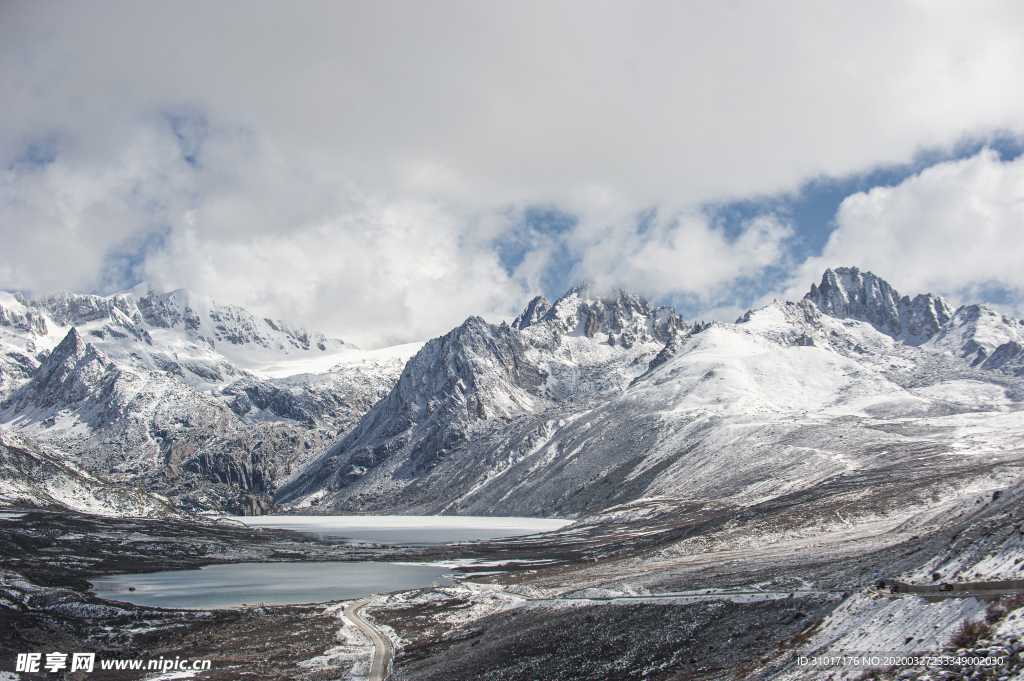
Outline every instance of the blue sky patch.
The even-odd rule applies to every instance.
[[[997,282],[987,282],[980,285],[958,291],[956,293],[960,299],[970,304],[975,301],[985,301],[985,304],[992,306],[1002,306],[1010,309],[1016,304],[1020,297],[1020,292],[1007,288]]]
[[[60,153],[60,144],[59,135],[52,134],[27,141],[23,148],[15,157],[13,163],[8,165],[8,170],[36,171],[54,162]]]
[[[164,112],[163,118],[177,139],[182,157],[191,167],[199,167],[199,158],[202,146],[210,134],[210,125],[205,115],[200,113]]]
[[[879,167],[844,177],[819,177],[804,183],[797,191],[706,205],[701,208],[712,227],[720,230],[728,241],[736,241],[750,222],[760,216],[774,216],[793,227],[793,237],[786,240],[787,262],[798,263],[821,254],[832,232],[836,229],[835,216],[841,203],[849,196],[881,186],[895,186],[933,165],[972,157],[986,147],[995,151],[1002,162],[1010,162],[1024,154],[1024,139],[1008,134],[979,138],[966,138],[951,149],[933,149],[920,151],[911,163]],[[583,279],[596,279],[600,273],[571,274],[580,261],[571,254],[564,237],[579,223],[574,217],[551,206],[527,208],[520,229],[510,231],[496,245],[500,260],[510,277],[533,249],[549,248],[551,256],[541,278],[542,293],[552,301]],[[785,284],[793,273],[785,264],[766,268],[756,277],[742,277],[731,282],[726,293],[709,302],[687,293],[673,293],[651,297],[651,303],[672,305],[689,321],[712,307],[747,309],[764,294]],[[965,299],[978,299],[1011,306],[1018,297],[1016,293],[993,286],[971,292]],[[656,206],[636,214],[635,235],[643,240],[661,216]]]
[[[919,152],[911,163],[880,167],[840,178],[826,177],[815,178],[802,185],[797,191],[703,206],[704,211],[729,238],[735,238],[741,233],[745,222],[760,215],[773,214],[790,221],[795,232],[791,255],[800,260],[820,254],[836,226],[834,219],[840,204],[848,196],[880,186],[895,186],[926,168],[943,162],[959,160],[974,156],[987,146],[997,152],[1001,161],[1006,162],[1016,159],[1024,152],[1024,139],[1010,135],[999,135],[982,139],[969,138],[962,141],[949,150],[932,149]]]
[[[155,226],[146,232],[135,234],[109,249],[104,256],[101,268],[99,287],[93,293],[106,295],[113,291],[124,291],[142,282],[145,278],[142,268],[145,262],[147,255],[162,248],[171,232],[170,225]]]
[[[539,249],[550,249],[548,268],[542,277],[542,287],[545,296],[551,296],[552,286],[559,286],[561,281],[568,280],[568,274],[578,261],[572,257],[562,239],[577,226],[579,221],[577,217],[552,206],[531,206],[522,211],[522,220],[495,240],[494,246],[501,265],[509,276],[513,275],[529,254]],[[560,295],[563,290],[554,295]]]

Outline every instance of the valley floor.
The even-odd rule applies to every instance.
[[[213,669],[176,678],[359,679],[369,672],[370,642],[342,616],[342,604],[203,611],[162,610],[100,600],[87,592],[87,580],[96,575],[190,568],[226,562],[393,560],[427,562],[459,573],[458,584],[384,595],[371,602],[364,614],[390,639],[396,651],[391,678],[460,680],[609,679],[855,678],[864,668],[824,670],[799,665],[799,659],[838,654],[906,655],[942,651],[968,622],[995,628],[975,631],[974,639],[999,635],[1009,648],[1018,604],[995,592],[966,593],[987,581],[1024,579],[1024,485],[993,466],[995,490],[974,486],[942,494],[942,476],[917,476],[912,485],[892,477],[885,489],[868,478],[857,483],[842,479],[753,506],[663,498],[638,500],[549,534],[435,547],[354,547],[321,543],[283,530],[253,529],[222,521],[193,522],[182,519],[123,519],[39,510],[0,513],[0,671],[12,673],[17,653],[96,652],[99,658],[211,659]],[[892,595],[875,583],[895,579],[914,585],[952,583],[957,591]],[[98,671],[82,678],[158,678],[154,673]]]

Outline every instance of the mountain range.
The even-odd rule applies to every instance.
[[[183,290],[163,294],[143,286],[111,297],[65,293],[36,300],[0,292],[0,424],[63,453],[68,460],[109,479],[165,493],[186,510],[222,510],[237,513],[264,513],[275,506],[271,495],[276,478],[287,474],[290,466],[355,425],[366,410],[387,393],[415,345],[367,353],[349,344],[278,321],[257,317],[240,308]]]
[[[491,324],[477,317],[426,343],[371,352],[183,290],[165,293],[142,287],[109,297],[65,293],[36,300],[0,293],[0,425],[19,439],[19,452],[35,448],[104,483],[139,487],[187,511],[222,510],[250,514],[297,511],[594,517],[631,503],[692,498],[743,509],[823,485],[930,466],[948,471],[898,503],[991,484],[1001,476],[1018,475],[1015,448],[1024,427],[1024,323],[981,305],[953,308],[938,295],[901,296],[883,279],[855,268],[828,270],[803,299],[749,311],[734,323],[686,324],[672,308],[651,306],[642,296],[580,285],[552,303],[539,296],[511,323]],[[25,491],[25,503],[62,503],[51,493]]]

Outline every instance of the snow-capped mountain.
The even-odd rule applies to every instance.
[[[1000,371],[1017,376],[1024,376],[1024,322],[981,305],[963,306],[956,311],[951,321],[929,340],[930,345],[961,357],[973,366]]]
[[[645,371],[649,362],[666,344],[686,330],[684,322],[671,307],[653,307],[641,296],[617,290],[601,295],[590,285],[584,284],[569,291],[551,306],[541,297],[535,298],[513,324],[513,328],[518,329],[532,348],[530,356],[546,379],[539,392],[557,402],[625,388],[630,382]]]
[[[990,451],[1010,469],[1020,465],[1006,437],[1024,435],[1020,406],[1024,383],[1012,369],[1021,356],[1012,346],[1021,324],[1010,318],[965,308],[955,311],[938,296],[903,297],[873,274],[842,267],[831,271],[799,303],[776,303],[746,314],[735,324],[716,323],[687,329],[673,312],[620,292],[597,297],[588,286],[574,289],[552,306],[536,298],[510,327],[489,325],[476,318],[428,345],[408,364],[393,392],[367,413],[359,426],[291,476],[277,495],[288,506],[316,505],[339,511],[364,510],[436,513],[580,516],[643,497],[715,499],[748,505],[791,493],[831,478],[914,464],[926,453],[951,472],[966,469],[977,451]],[[998,366],[975,361],[980,350],[1003,359]],[[974,484],[965,473],[958,484]]]
[[[856,268],[839,268],[826,271],[819,286],[813,286],[805,298],[826,315],[840,319],[850,318],[869,322],[877,329],[907,345],[924,345],[961,357],[974,366],[1019,376],[1024,375],[1024,322],[981,305],[967,305],[955,310],[942,298],[931,294],[917,295],[912,301],[908,296],[900,297],[888,283],[869,272],[863,274]]]
[[[435,493],[433,486],[452,482],[438,499],[451,499],[456,488],[477,485],[472,469],[452,470],[497,454],[481,449],[495,434],[532,415],[545,413],[565,402],[599,399],[622,390],[642,372],[667,341],[686,328],[672,309],[651,307],[642,297],[614,290],[603,296],[587,284],[571,290],[551,307],[543,298],[534,299],[512,325],[493,326],[474,316],[444,337],[428,342],[408,364],[390,395],[372,408],[356,428],[292,478],[278,496],[283,500],[305,497],[305,503],[322,500],[327,490],[341,490],[331,500],[357,509],[367,503],[388,503],[389,499]]]
[[[393,385],[404,363],[419,345],[371,352],[281,322],[257,317],[242,309],[182,290],[169,293],[150,292],[142,285],[127,293],[104,297],[65,293],[32,302],[19,295],[0,294],[0,339],[4,351],[0,369],[0,422],[61,450],[90,471],[144,484],[150,489],[164,491],[190,508],[229,508],[239,512],[261,512],[271,508],[276,481],[317,448],[347,430]]]
[[[144,369],[172,372],[194,387],[205,389],[233,380],[240,370],[266,378],[311,371],[325,371],[358,347],[268,318],[260,318],[235,305],[224,304],[181,288],[169,293],[150,291],[144,283],[128,292],[105,297],[66,292],[31,301],[18,294],[0,293],[0,336],[8,351],[30,359],[60,343],[69,328],[75,327],[88,341],[114,360]]]
[[[877,329],[906,344],[926,344],[963,358],[972,365],[1020,376],[1024,367],[1024,322],[981,305],[964,306],[954,311],[943,298],[929,294],[919,295],[912,300],[906,296],[901,298],[889,284],[871,273],[862,273],[856,268],[839,268],[826,271],[819,286],[813,286],[805,298],[827,315],[840,319],[852,318],[870,322]]]
[[[826,271],[819,286],[813,284],[805,299],[815,304],[822,313],[838,319],[857,319],[870,322],[878,329],[906,343],[912,344],[924,342],[950,321],[953,311],[944,299],[930,294],[918,295],[912,300],[907,296],[902,297],[885,281],[869,272],[862,273],[856,268],[839,268]]]

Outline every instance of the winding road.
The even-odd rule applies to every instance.
[[[835,593],[839,590],[811,590],[779,591],[742,590],[719,592],[683,592],[642,595],[573,598],[567,596],[539,597],[529,597],[519,593],[501,591],[495,592],[529,601],[558,601],[571,600],[594,601],[640,600],[676,599],[681,600],[703,600],[727,598],[731,596],[758,596],[775,599],[782,598],[795,593]],[[374,648],[368,681],[386,681],[393,654],[393,648],[388,638],[373,625],[363,618],[362,609],[375,598],[371,597],[350,602],[344,609],[344,616],[366,633],[372,641]],[[976,592],[961,591],[957,593],[947,592],[928,593],[927,598],[946,598],[978,596]],[[890,594],[899,597],[909,595],[924,596],[924,594]],[[982,583],[966,585],[957,585],[962,588],[981,585]],[[1021,592],[1021,588],[1006,593]]]
[[[364,598],[348,604],[344,609],[344,616],[354,623],[368,635],[372,642],[374,647],[370,673],[367,681],[386,681],[393,653],[393,649],[389,640],[376,628],[362,617],[361,610],[374,598]]]

